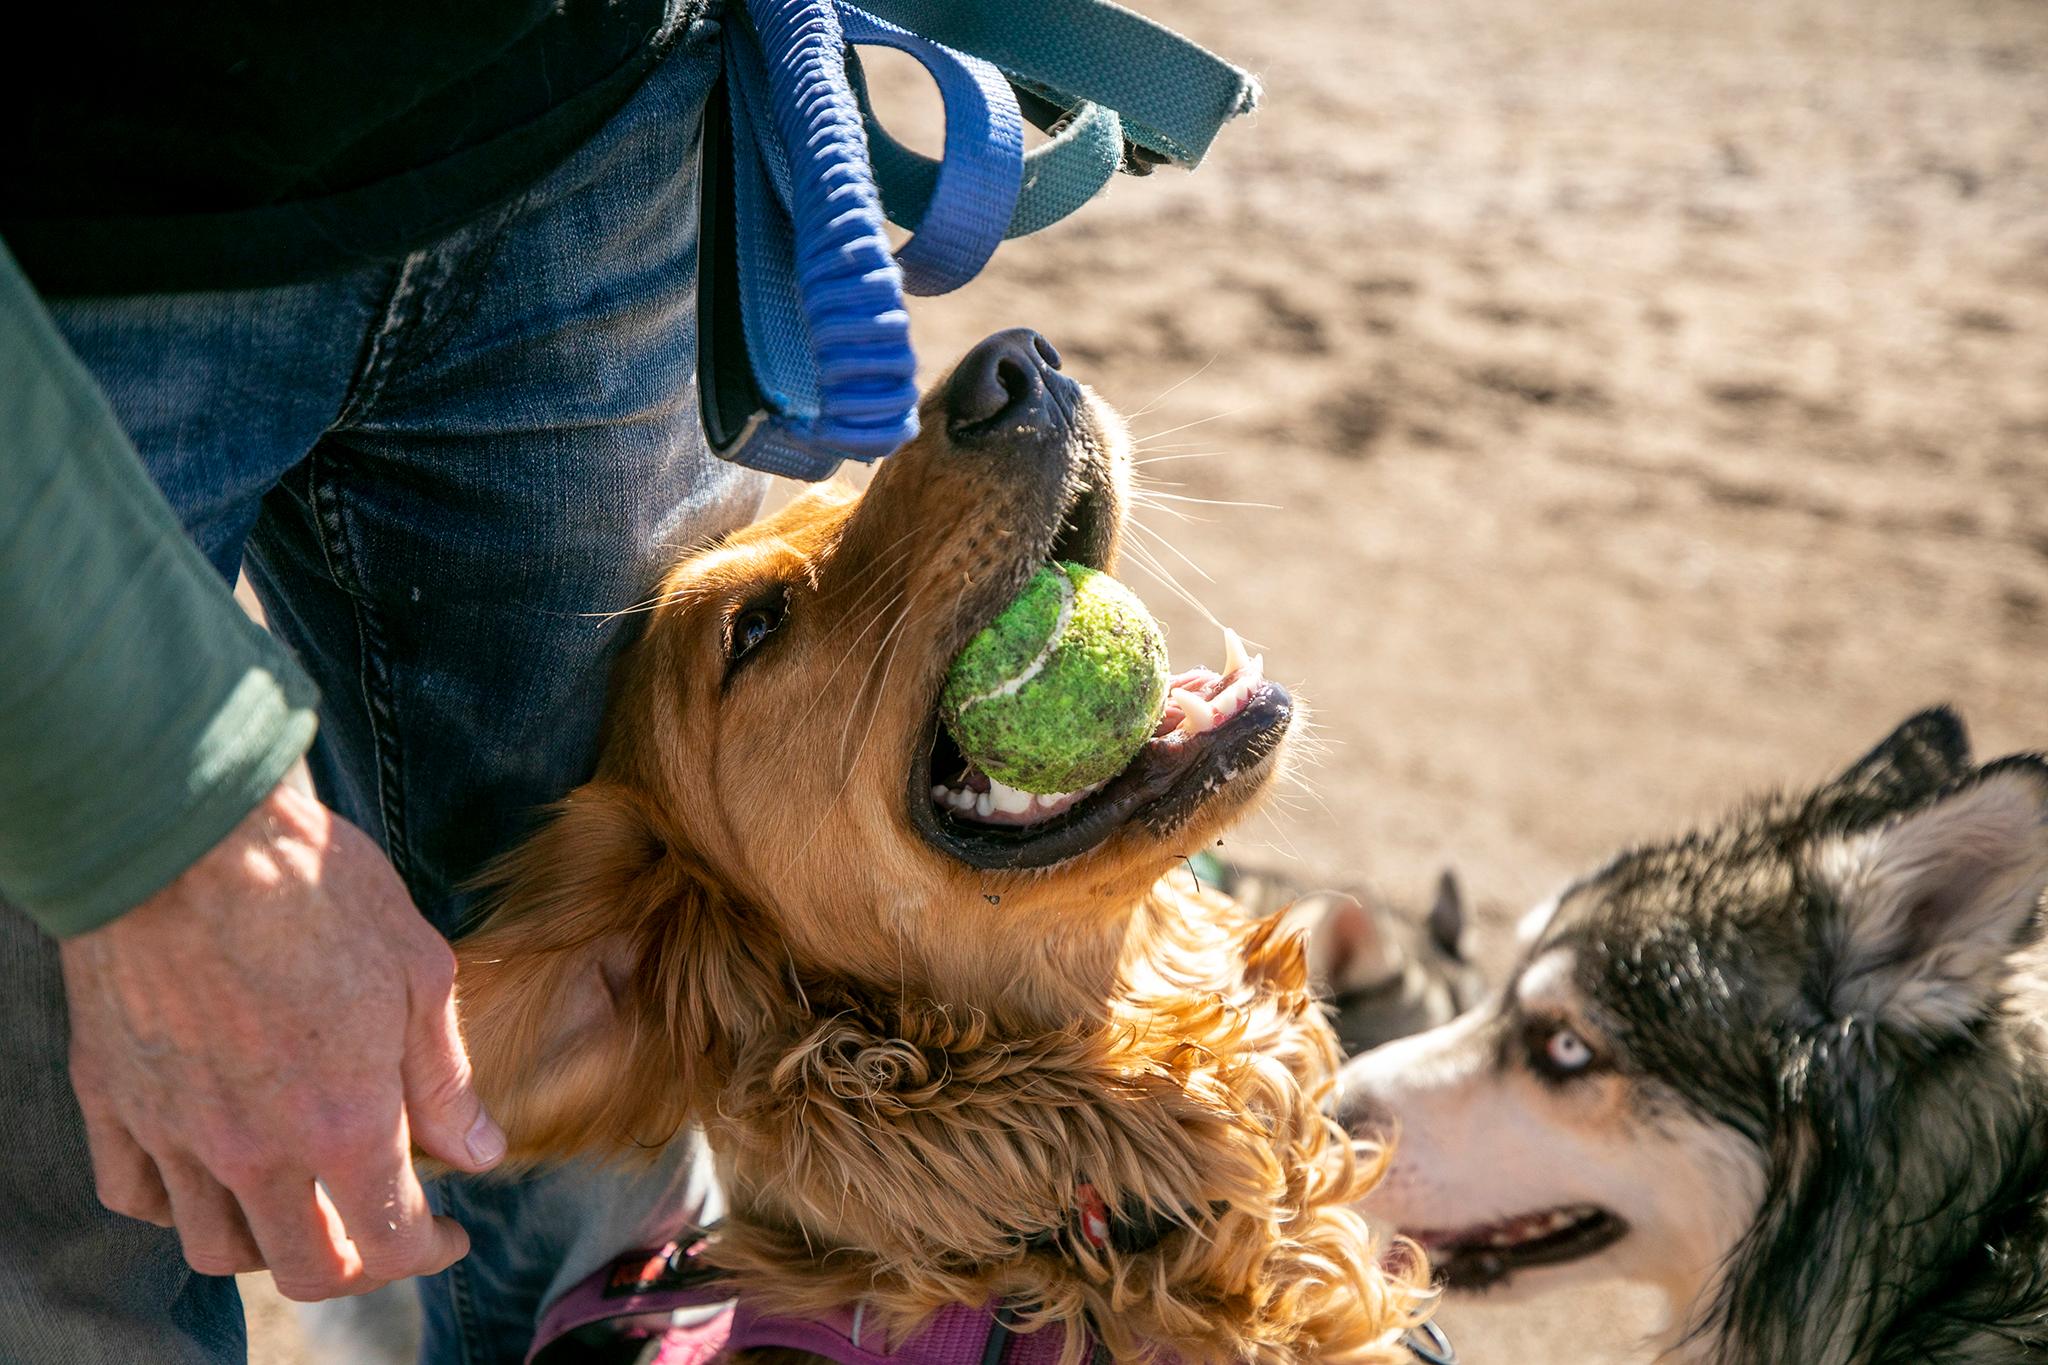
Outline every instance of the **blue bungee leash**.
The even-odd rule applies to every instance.
[[[1104,0],[731,0],[724,15],[724,75],[705,113],[699,332],[702,405],[709,444],[723,459],[797,479],[827,478],[846,458],[869,463],[917,435],[915,367],[904,296],[946,293],[977,275],[1001,241],[1056,223],[1098,193],[1118,168],[1142,174],[1161,162],[1196,166],[1224,122],[1254,107],[1259,89],[1251,77],[1156,23]],[[945,105],[943,157],[925,158],[891,137],[873,115],[854,45],[889,46],[915,57],[933,77]],[[899,250],[890,250],[884,219],[913,233]],[[1027,154],[1023,126],[1027,119],[1050,136]]]

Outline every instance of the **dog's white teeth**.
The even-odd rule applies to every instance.
[[[1030,810],[1035,798],[1032,794],[1009,787],[991,778],[990,783],[993,810],[1011,814],[1023,814]]]
[[[1210,705],[1219,722],[1233,717],[1249,699],[1256,683],[1250,676],[1240,676],[1232,684],[1211,701]]]
[[[1247,653],[1242,639],[1233,628],[1223,627],[1224,647],[1223,674],[1227,676],[1250,663],[1250,658]]]
[[[1183,717],[1178,730],[1189,735],[1200,734],[1214,728],[1217,722],[1217,717],[1209,702],[1193,692],[1183,689],[1174,689],[1170,698],[1181,707]]]
[[[980,793],[941,785],[933,787],[933,798],[936,803],[961,815],[998,825],[1029,826],[1062,814],[1106,785],[1107,781],[1094,783],[1071,792],[1036,794],[1013,788],[991,778],[988,790]]]

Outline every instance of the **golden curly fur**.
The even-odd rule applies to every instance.
[[[673,569],[617,682],[600,772],[498,869],[495,913],[458,947],[463,1018],[481,1092],[524,1162],[661,1144],[692,1122],[707,1130],[733,1209],[714,1237],[714,1258],[771,1305],[807,1312],[865,1299],[872,1319],[902,1330],[947,1302],[1028,1304],[1027,1325],[1058,1331],[1090,1323],[1119,1360],[1169,1352],[1191,1362],[1404,1361],[1395,1339],[1426,1304],[1421,1259],[1404,1247],[1387,1259],[1352,1207],[1381,1169],[1322,1113],[1340,1057],[1308,988],[1299,945],[1169,869],[1254,800],[1278,760],[1261,760],[1160,814],[1123,821],[1081,854],[1037,870],[980,869],[946,853],[913,826],[939,685],[949,659],[1055,545],[1113,569],[1128,477],[1127,444],[1115,415],[1077,388],[1068,421],[995,450],[958,441],[928,398],[925,436],[889,460],[865,496],[821,489]],[[1153,1245],[1129,1252],[1071,1235],[1078,1188],[1164,1232]]]

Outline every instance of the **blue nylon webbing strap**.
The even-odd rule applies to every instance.
[[[1223,123],[1254,108],[1261,91],[1253,78],[1150,19],[1102,0],[864,0],[865,6],[879,17],[961,51],[975,53],[1066,108],[1088,100],[1118,110],[1128,138],[1185,166],[1198,165]]]
[[[1250,108],[1257,91],[1250,78],[1156,24],[1100,0],[733,0],[725,18],[725,81],[707,118],[700,335],[704,422],[714,450],[729,460],[803,480],[827,477],[843,459],[879,459],[917,434],[915,367],[904,295],[946,292],[977,274],[1001,240],[1056,222],[1098,193],[1123,158],[1125,139],[1186,165],[1197,163],[1222,122]],[[937,162],[902,147],[874,117],[850,43],[890,46],[914,56],[934,78],[946,108],[945,154]],[[1026,155],[1016,89],[1030,91],[1062,116],[1050,140]],[[914,234],[892,254],[884,214]]]
[[[943,158],[938,164],[890,144],[932,171],[920,197],[925,205],[913,237],[896,253],[908,294],[933,295],[956,289],[979,272],[1006,234],[1023,183],[1023,121],[1007,79],[992,65],[960,54],[846,5],[842,10],[845,34],[851,42],[892,47],[914,56],[934,78],[944,103],[946,132]],[[856,63],[849,74],[872,148],[878,123],[872,119]],[[888,194],[881,201],[888,212]]]
[[[1059,221],[1101,192],[1123,159],[1123,138],[1118,113],[1108,107],[1085,102],[1066,113],[1066,120],[1048,142],[1023,156],[1023,183],[1002,237],[1025,236]],[[882,189],[883,206],[889,221],[916,232],[922,228],[941,165],[903,146],[882,126],[869,105],[857,57],[853,68],[855,92],[861,103],[875,175]]]

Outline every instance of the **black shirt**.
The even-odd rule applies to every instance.
[[[299,281],[406,254],[525,189],[603,125],[653,68],[703,0],[347,0],[333,4],[238,0],[181,5],[172,0],[80,1],[36,8],[0,44],[0,237],[44,294],[124,293],[250,287]]]

